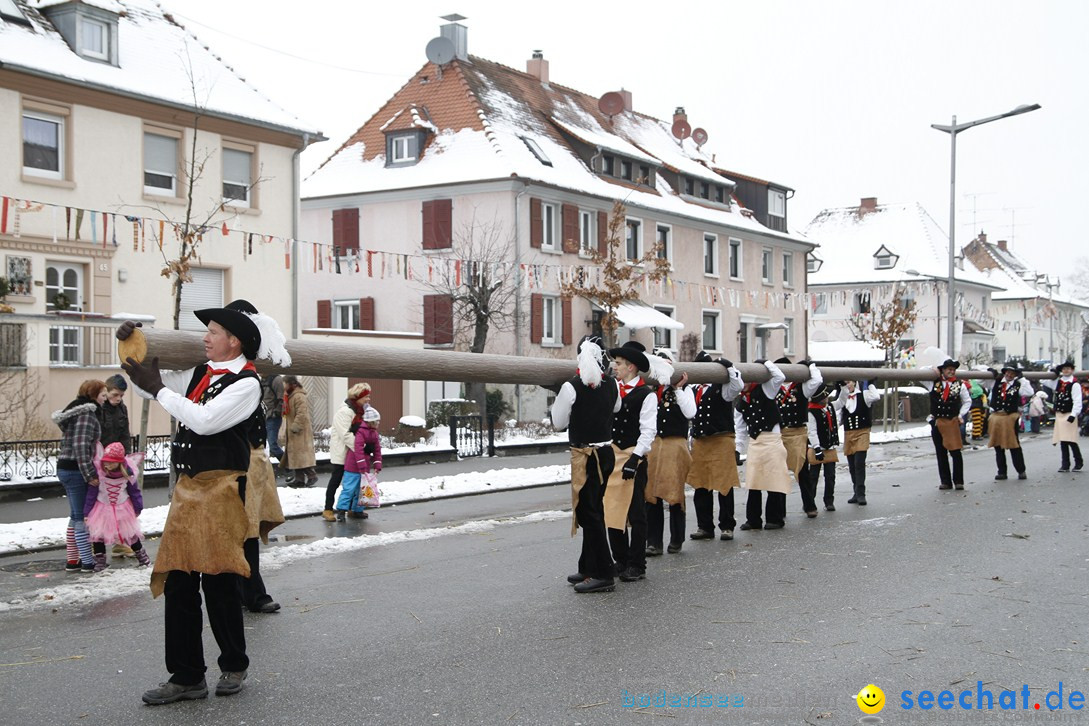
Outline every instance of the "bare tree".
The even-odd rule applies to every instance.
[[[626,241],[626,205],[618,200],[614,204],[608,226],[605,251],[590,250],[592,264],[601,268],[600,279],[595,282],[588,279],[584,269],[580,268],[576,279],[561,284],[561,293],[570,297],[581,297],[599,305],[604,312],[602,319],[603,338],[609,347],[616,345],[616,330],[621,326],[615,311],[622,303],[640,298],[638,286],[645,278],[656,282],[665,278],[671,270],[669,260],[659,256],[660,247],[657,243],[638,258],[630,259],[624,246]]]

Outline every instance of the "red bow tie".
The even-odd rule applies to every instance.
[[[224,375],[231,372],[228,368],[219,369],[215,369],[208,367],[204,375],[197,385],[189,394],[187,398],[195,403],[199,404],[204,393],[210,385],[212,376]],[[252,362],[247,362],[242,370],[246,370],[257,371]]]

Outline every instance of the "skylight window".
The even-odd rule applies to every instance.
[[[522,135],[521,138],[527,147],[540,163],[546,166],[552,167],[553,165],[551,161],[534,139]]]
[[[13,0],[0,0],[0,15],[4,18],[18,21],[27,24],[27,20]]]

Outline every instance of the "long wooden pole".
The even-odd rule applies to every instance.
[[[447,350],[408,350],[367,344],[294,339],[287,342],[286,347],[292,358],[291,368],[282,368],[263,362],[257,364],[260,370],[311,376],[371,378],[413,380],[555,385],[575,375],[574,360],[537,358],[456,352]],[[201,333],[144,327],[133,333],[144,337],[147,347],[146,360],[158,356],[161,369],[184,370],[205,362]],[[937,371],[914,369],[882,369],[821,366],[825,381],[858,380],[910,381],[937,380]],[[685,363],[675,364],[676,378],[687,372],[691,383],[726,382],[726,370],[717,363]],[[738,362],[737,367],[746,382],[765,382],[768,378],[767,369],[761,364]],[[810,374],[805,366],[793,364],[780,366],[789,381],[805,381]],[[991,379],[991,373],[984,371],[958,371],[958,378]],[[1055,373],[1047,372],[1026,372],[1025,377],[1034,380],[1055,378]]]

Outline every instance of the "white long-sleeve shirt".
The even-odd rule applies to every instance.
[[[570,381],[566,381],[561,387],[551,408],[550,413],[554,428],[558,431],[563,431],[567,429],[570,423],[570,416],[576,396],[576,392]],[[622,402],[618,391],[613,410],[614,414],[619,411]],[[601,442],[588,442],[595,446],[610,444],[609,440]],[[603,383],[603,385],[618,385],[615,379],[609,378],[610,383]]]
[[[157,400],[168,413],[195,433],[201,435],[212,435],[226,430],[248,419],[261,403],[261,384],[256,377],[242,379],[227,387],[217,396],[202,404],[194,403],[184,396],[194,372],[193,368],[182,371],[162,371],[161,376],[164,386],[154,397],[134,384],[133,388],[139,397]],[[226,369],[235,374],[241,371],[248,361],[243,355],[232,360],[221,362],[208,361],[207,365],[214,369]],[[215,383],[222,375],[211,376],[210,382]]]
[[[881,394],[872,387],[862,390],[856,387],[854,393],[849,393],[845,387],[840,389],[839,394],[831,401],[837,412],[841,411],[845,409],[849,414],[853,414],[857,407],[858,394],[862,393],[862,399],[867,406],[871,406],[879,400]]]
[[[802,393],[808,400],[818,389],[823,383],[823,376],[816,364],[809,364],[810,377],[802,383]]]
[[[781,369],[774,363],[766,360],[765,365],[771,375],[768,381],[760,384],[762,392],[769,400],[774,401],[782,385],[786,379]],[[741,452],[746,452],[750,438],[748,428],[743,416],[735,406],[734,413],[736,449]],[[780,433],[781,429],[778,423],[773,427],[772,432]]]
[[[691,386],[675,389],[677,404],[681,412],[687,419],[691,419],[695,417],[697,409],[694,393]]]
[[[1073,407],[1070,413],[1065,415],[1072,415],[1077,417],[1081,414],[1083,402],[1080,383],[1074,380],[1073,376],[1064,376],[1057,379],[1042,380],[1042,384],[1047,387],[1053,390],[1057,388],[1058,381],[1062,381],[1071,384],[1071,391]],[[1056,411],[1056,416],[1064,415]]]
[[[959,410],[958,417],[963,418],[969,411],[971,407],[971,397],[967,381],[960,381],[961,385],[959,398],[960,396],[961,406]],[[944,383],[944,380],[935,381],[929,380],[920,380],[921,385],[929,391],[933,389],[936,383]],[[918,370],[935,370],[930,366],[922,366]],[[929,415],[926,420],[930,421],[933,420],[933,415]]]
[[[807,432],[809,447],[816,449],[821,448],[816,424],[812,410],[807,412]],[[834,414],[831,425],[834,427],[838,426]],[[821,411],[821,415],[826,415],[825,411]]]

